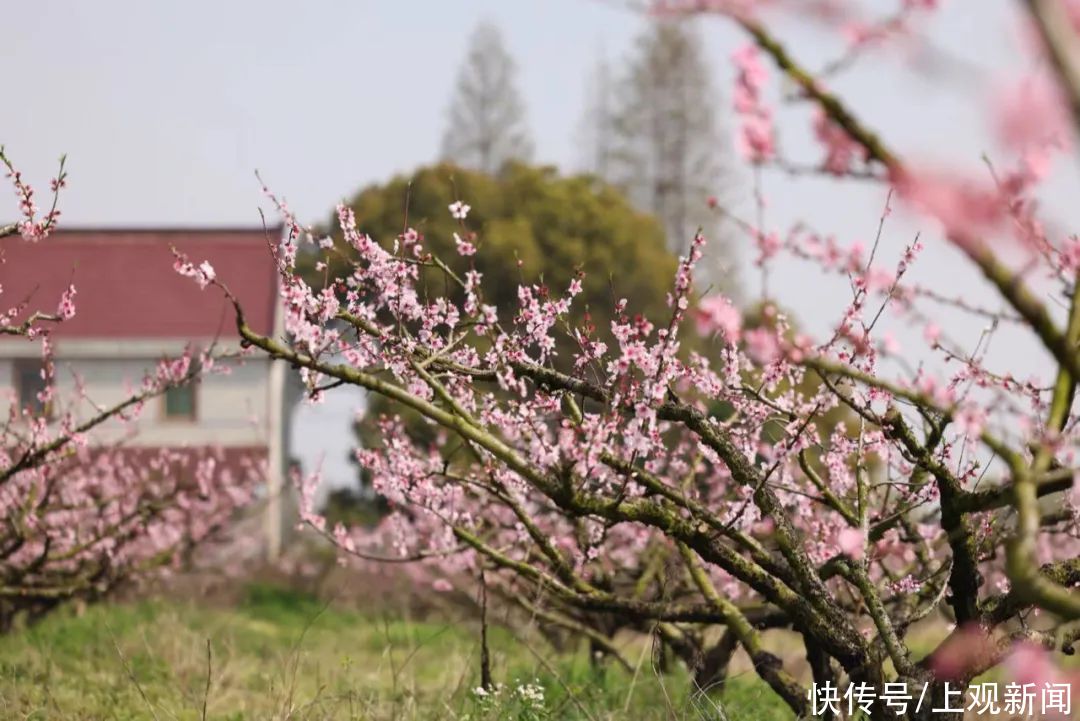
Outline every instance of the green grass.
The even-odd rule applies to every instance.
[[[682,671],[659,675],[652,670],[647,653],[633,652],[642,662],[635,676],[614,667],[593,667],[584,652],[557,654],[538,640],[521,641],[505,629],[491,628],[492,668],[502,688],[496,698],[478,698],[478,632],[471,624],[422,621],[325,607],[312,598],[267,587],[256,587],[234,608],[206,608],[187,603],[159,601],[90,607],[82,615],[62,611],[34,627],[0,638],[0,708],[5,719],[202,719],[205,702],[207,719],[226,721],[278,719],[469,720],[616,719],[719,719],[765,721],[791,719],[780,701],[761,682],[744,675],[731,679],[718,699],[689,696]],[[542,690],[543,700],[536,699],[533,684]]]

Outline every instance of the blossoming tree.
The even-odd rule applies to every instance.
[[[472,264],[484,241],[470,233],[464,201],[448,209],[461,223],[456,258],[434,257],[411,229],[382,244],[362,233],[348,208],[338,211],[342,232],[359,259],[338,285],[313,293],[294,270],[299,246],[319,244],[280,202],[290,237],[274,245],[287,312],[287,339],[255,334],[236,303],[238,328],[247,343],[298,367],[313,398],[343,383],[362,387],[420,414],[441,431],[434,445],[416,444],[393,416],[379,419],[383,444],[357,453],[396,512],[375,535],[328,527],[311,506],[314,478],[305,483],[306,521],[356,557],[415,562],[453,579],[477,574],[546,620],[581,632],[614,652],[610,639],[581,619],[609,615],[638,620],[693,664],[743,648],[759,676],[797,713],[814,713],[808,686],[763,645],[762,628],[783,626],[798,634],[816,685],[845,683],[875,694],[898,682],[927,687],[927,702],[872,713],[917,718],[959,717],[958,691],[1019,648],[1071,653],[1080,606],[1080,558],[1072,495],[1078,437],[1073,395],[1080,375],[1080,239],[1043,226],[1034,199],[1050,155],[1068,147],[1069,119],[1080,120],[1080,82],[1070,54],[1076,30],[1060,12],[1076,3],[1027,2],[1035,57],[1047,59],[1031,93],[1002,110],[1006,139],[1020,160],[1015,171],[979,181],[910,164],[771,34],[760,13],[771,6],[855,30],[850,51],[903,38],[910,18],[933,11],[935,0],[903,0],[898,13],[878,23],[849,24],[851,3],[690,0],[660,4],[657,13],[709,12],[724,16],[744,31],[750,42],[734,54],[739,147],[751,165],[781,164],[767,92],[771,64],[816,112],[812,130],[825,153],[816,172],[877,182],[898,202],[930,219],[1001,300],[995,309],[908,280],[924,246],[918,239],[893,259],[797,227],[785,236],[753,222],[738,221],[766,264],[786,253],[849,281],[851,293],[823,338],[796,332],[778,307],[765,305],[764,321],[751,327],[729,298],[694,294],[694,270],[707,244],[698,234],[674,277],[666,317],[627,317],[619,303],[609,330],[564,322],[586,277],[559,288],[523,281],[516,315],[502,318],[484,299],[483,279]],[[981,350],[962,350],[931,319],[940,303],[985,323],[1017,325],[1054,361],[1045,377],[1027,378],[1033,368],[995,369]],[[925,341],[921,356],[906,364],[878,325],[884,313],[914,325]],[[908,635],[914,624],[939,613],[955,628],[931,653],[916,658]],[[679,342],[691,321],[714,340],[711,352],[681,352]],[[572,358],[555,354],[558,333],[574,340]],[[420,268],[441,270],[446,283],[420,283]],[[701,628],[723,627],[719,642],[709,648]],[[228,288],[188,263],[201,283]],[[823,419],[839,408],[848,421],[828,426]]]
[[[76,315],[77,286],[71,285],[55,302],[55,310],[34,309],[31,299],[19,299],[0,315],[0,334],[39,344],[42,363],[42,390],[32,399],[11,397],[0,430],[0,631],[7,631],[19,616],[32,621],[68,599],[94,599],[121,585],[168,565],[219,529],[248,497],[258,473],[254,463],[248,473],[228,469],[211,450],[187,452],[174,449],[135,451],[126,445],[143,404],[169,389],[196,381],[200,374],[216,372],[213,348],[160,362],[124,400],[108,407],[97,404],[81,388],[67,397],[56,391],[52,330]],[[0,150],[0,158],[17,193],[22,220],[0,227],[0,242],[47,242],[59,219],[57,198],[67,179],[62,165],[52,184],[53,198],[49,211],[39,216],[32,188]]]

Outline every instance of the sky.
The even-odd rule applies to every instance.
[[[602,56],[618,69],[646,21],[614,0],[382,0],[285,2],[281,0],[163,3],[139,0],[38,0],[8,4],[3,56],[6,108],[0,119],[0,142],[30,180],[44,188],[60,153],[68,154],[69,187],[62,200],[63,221],[69,225],[248,226],[259,224],[260,193],[255,170],[308,222],[326,221],[335,203],[368,184],[387,180],[436,158],[457,69],[473,27],[482,20],[499,26],[514,57],[538,161],[570,169],[579,165],[578,131],[589,69]],[[1021,60],[1014,4],[1011,0],[942,0],[940,14],[925,30],[937,60],[930,64],[894,54],[868,57],[834,81],[833,88],[904,155],[933,165],[958,164],[978,172],[982,153],[996,153],[988,112],[998,81],[1031,71]],[[800,219],[847,242],[872,240],[885,199],[884,189],[864,183],[790,179],[770,171],[763,174],[767,225],[782,230]],[[293,444],[308,467],[322,455],[330,478],[352,476],[344,458],[352,438],[347,423],[359,398],[338,392],[323,407],[301,409]],[[893,256],[921,230],[928,247],[917,278],[974,298],[987,298],[987,290],[926,223],[900,213],[889,221],[882,248]],[[809,331],[824,331],[848,292],[844,284],[811,279],[803,267],[788,263],[772,270],[769,287]],[[808,67],[819,68],[842,52],[842,40],[804,21],[779,19],[775,29]],[[721,19],[701,24],[729,132],[735,126],[727,108],[732,77],[728,57],[746,39]],[[804,163],[818,162],[805,108],[784,108],[778,118],[784,154]],[[1075,167],[1057,168],[1044,199],[1050,217],[1065,216],[1080,187]],[[1000,363],[1033,370],[1046,360],[1026,338],[1004,334]],[[750,174],[736,169],[726,185],[723,200],[740,214],[752,211]],[[751,296],[760,288],[750,248],[737,247],[743,286]],[[900,0],[868,0],[861,5],[884,14]],[[955,328],[965,342],[972,344],[982,329],[968,324]],[[0,217],[15,213],[14,198],[0,197]]]

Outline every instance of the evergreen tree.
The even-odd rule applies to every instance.
[[[586,85],[585,110],[578,130],[582,156],[580,166],[583,171],[604,179],[610,179],[612,167],[614,108],[613,103],[614,83],[610,66],[606,58],[601,56],[597,62]]]
[[[626,74],[617,87],[610,130],[611,156],[607,179],[623,189],[638,207],[657,216],[663,225],[670,249],[684,254],[698,226],[704,228],[714,248],[719,239],[716,216],[707,209],[707,198],[717,194],[722,179],[723,145],[718,133],[716,98],[701,38],[695,26],[686,21],[654,20],[638,40]]]
[[[500,30],[490,23],[482,23],[475,29],[470,42],[470,48],[459,73],[442,145],[442,158],[463,167],[494,175],[509,160],[527,161],[531,157],[532,147],[526,127],[523,104],[515,86],[515,63],[504,46]]]

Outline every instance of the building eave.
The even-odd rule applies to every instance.
[[[108,338],[58,338],[53,340],[54,354],[57,360],[100,359],[156,359],[167,356],[179,356],[188,347],[203,349],[213,347],[217,354],[239,353],[242,349],[238,338],[223,339],[214,337],[192,338],[123,338],[112,337]],[[32,358],[41,356],[40,345],[24,338],[1,338],[0,343],[0,358]]]

